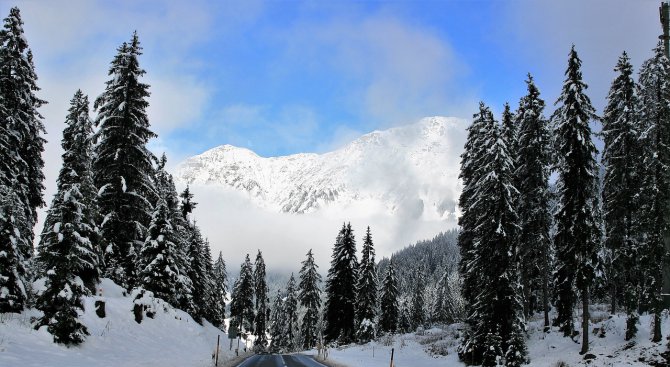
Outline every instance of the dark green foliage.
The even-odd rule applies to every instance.
[[[231,318],[235,318],[240,326],[240,330],[245,330],[249,332],[253,332],[254,312],[254,279],[252,266],[248,253],[244,262],[241,266],[239,278],[236,282],[233,289],[230,312],[231,312]]]
[[[260,250],[259,249],[255,262],[254,277],[255,311],[254,334],[256,338],[254,342],[254,351],[264,351],[268,344],[266,332],[267,332],[267,321],[269,316],[268,302],[269,304],[268,293],[268,287],[266,281],[266,273],[265,264]]]
[[[298,322],[298,314],[297,310],[298,304],[298,292],[293,274],[291,276],[287,284],[286,295],[283,304],[283,317],[285,318],[283,335],[284,341],[284,350],[287,352],[293,352],[297,349],[298,345],[297,341],[299,329]]]
[[[663,268],[667,261],[667,254],[670,220],[668,209],[670,203],[670,62],[665,55],[661,42],[654,50],[654,56],[643,63],[640,72],[638,96],[641,128],[643,132],[640,139],[643,150],[643,157],[639,212],[639,224],[644,235],[641,241],[637,259],[640,269],[640,275],[644,280],[642,285],[640,301],[642,308],[654,314],[655,318],[652,340],[656,342],[661,340],[660,318],[663,307],[662,298]]]
[[[375,338],[376,327],[375,323],[377,306],[377,295],[378,283],[374,249],[369,226],[363,242],[362,257],[359,265],[358,280],[356,288],[357,294],[356,304],[357,332],[357,338],[359,342],[365,343]]]
[[[484,138],[482,142],[488,149],[480,161],[480,169],[485,173],[475,186],[473,204],[467,210],[477,209],[473,234],[474,241],[471,250],[472,261],[467,270],[477,274],[473,290],[477,290],[467,321],[469,328],[459,351],[459,356],[463,361],[473,364],[494,365],[509,353],[519,358],[506,361],[509,366],[518,366],[526,355],[525,342],[523,336],[525,328],[521,289],[516,259],[515,236],[518,230],[517,216],[513,203],[516,190],[512,184],[513,180],[512,171],[513,163],[498,127],[489,110],[485,106],[482,110],[482,118],[486,123],[480,128]]]
[[[354,341],[355,331],[355,306],[356,294],[354,285],[356,284],[358,268],[356,253],[356,245],[351,224],[344,224],[338,235],[334,247],[331,263],[326,282],[326,292],[327,298],[325,315],[326,327],[324,336],[327,343],[337,341],[343,345]]]
[[[212,324],[220,329],[224,330],[225,308],[225,301],[228,290],[227,282],[228,282],[226,266],[222,256],[222,252],[220,252],[213,268],[213,288],[212,295],[215,309],[213,315]]]
[[[150,129],[146,112],[149,85],[140,82],[139,78],[146,72],[139,67],[138,58],[142,52],[136,32],[129,43],[125,43],[118,48],[118,52],[111,64],[109,74],[112,78],[106,82],[106,88],[102,95],[95,100],[95,107],[98,113],[95,123],[99,128],[93,164],[95,185],[100,189],[98,201],[102,222],[100,226],[105,250],[107,275],[120,285],[130,289],[136,282],[137,272],[137,250],[146,237],[146,229],[153,215],[152,203],[156,201],[157,194],[152,177],[154,156],[146,147],[148,140],[156,136]]]
[[[33,254],[33,228],[37,219],[37,208],[44,206],[42,190],[44,178],[42,170],[44,166],[42,155],[46,141],[42,136],[45,132],[41,116],[37,109],[46,103],[34,94],[41,89],[36,84],[37,78],[32,58],[32,53],[28,46],[23,29],[23,23],[18,7],[13,7],[4,21],[3,27],[0,31],[0,122],[0,185],[12,188],[18,199],[18,206],[16,210],[21,210],[22,221],[16,221],[15,225],[25,240],[20,242],[19,249],[24,260],[28,260]]]
[[[570,52],[566,77],[561,94],[557,101],[558,107],[552,117],[555,127],[555,135],[558,160],[556,167],[558,175],[559,206],[555,215],[557,230],[554,241],[556,250],[555,290],[558,315],[555,323],[567,337],[572,335],[574,328],[572,314],[576,299],[575,287],[579,290],[584,306],[588,304],[589,289],[595,280],[599,265],[599,256],[600,227],[597,222],[598,198],[598,171],[595,157],[597,151],[591,139],[590,121],[597,118],[589,99],[584,93],[587,86],[583,81],[580,69],[581,62],[573,46]],[[588,350],[588,330],[582,333],[583,340],[582,351]],[[584,310],[583,323],[588,322],[588,310]]]
[[[62,139],[63,155],[63,165],[58,176],[56,193],[43,232],[38,255],[39,267],[47,278],[45,291],[38,296],[37,307],[44,313],[37,326],[47,325],[56,342],[67,344],[80,344],[88,333],[85,326],[78,321],[78,312],[83,311],[82,296],[93,294],[99,278],[98,269],[98,254],[94,247],[95,229],[90,208],[93,204],[91,196],[90,162],[92,125],[88,115],[88,99],[78,90],[71,102]],[[87,192],[89,197],[85,198],[82,191]]]
[[[425,276],[422,267],[419,267],[418,272],[418,277],[416,283],[414,284],[411,301],[410,316],[410,320],[412,329],[425,326],[426,320],[426,312],[424,308],[425,304],[424,294],[425,288]]]
[[[527,81],[527,94],[521,99],[516,117],[519,131],[518,151],[516,155],[515,185],[519,192],[517,207],[520,228],[518,240],[518,257],[521,280],[524,291],[524,315],[529,316],[537,310],[542,309],[545,315],[545,327],[548,327],[549,296],[550,256],[550,236],[551,216],[549,204],[550,148],[551,140],[547,121],[542,114],[546,103],[540,98],[540,93],[529,73]]]
[[[270,331],[271,340],[270,349],[271,353],[281,353],[284,349],[286,341],[284,332],[286,323],[286,319],[284,315],[284,308],[280,289],[278,290],[272,308],[270,322],[271,322]]]
[[[392,258],[389,263],[386,275],[383,282],[382,293],[380,302],[381,304],[381,314],[379,324],[381,331],[395,333],[398,327],[399,317],[399,301],[398,282],[395,271],[394,258]]]
[[[611,312],[615,314],[617,302],[623,299],[629,319],[627,323],[627,340],[633,337],[636,331],[640,280],[638,263],[638,242],[641,238],[635,209],[640,198],[638,194],[640,182],[640,163],[643,159],[639,137],[641,133],[637,114],[638,104],[634,81],[632,77],[633,69],[627,54],[623,52],[614,70],[618,73],[610,88],[602,122],[604,146],[602,161],[605,170],[602,194],[604,214],[605,240],[604,244],[608,255],[608,276],[611,293]]]
[[[193,195],[190,190],[188,185],[180,195],[181,201],[181,206],[180,210],[184,219],[187,220],[189,214],[194,210],[197,205],[197,202],[192,201]]]
[[[306,259],[301,263],[302,265],[299,275],[300,280],[298,287],[299,293],[298,298],[301,306],[305,308],[305,312],[301,323],[300,330],[303,340],[302,349],[312,349],[317,345],[318,337],[319,310],[321,306],[321,291],[318,284],[321,283],[321,276],[317,270],[318,266],[314,261],[312,250],[310,249],[306,256]]]

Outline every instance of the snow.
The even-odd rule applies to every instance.
[[[53,343],[53,338],[44,327],[34,331],[30,322],[31,317],[39,317],[41,312],[31,309],[19,314],[0,314],[0,366],[44,367],[42,366],[64,367],[129,366],[191,367],[212,366],[211,355],[216,345],[217,335],[221,335],[223,341],[227,341],[224,333],[207,323],[203,326],[198,325],[189,315],[182,311],[174,309],[160,300],[145,296],[142,301],[151,303],[156,313],[153,319],[145,317],[140,325],[135,322],[132,311],[133,298],[124,295],[124,289],[107,279],[103,279],[98,288],[101,296],[84,298],[85,312],[80,318],[87,327],[90,334],[82,345],[69,348]],[[103,320],[96,315],[94,303],[99,299],[106,300],[106,316]],[[233,358],[235,352],[227,349],[227,344],[222,342],[220,362]]]
[[[529,321],[527,345],[530,361],[529,366],[546,367],[554,367],[563,362],[570,366],[648,366],[654,362],[665,362],[660,354],[667,351],[670,324],[668,314],[663,314],[663,339],[661,343],[651,343],[650,338],[652,317],[648,315],[641,316],[636,338],[630,341],[624,341],[626,319],[625,315],[619,314],[610,318],[603,305],[596,305],[591,308],[592,317],[589,352],[595,356],[595,360],[587,361],[579,353],[581,336],[577,336],[574,341],[565,337],[555,327],[548,333],[543,332],[543,316],[539,313]],[[391,348],[395,349],[394,360],[396,366],[430,367],[441,366],[466,366],[458,359],[457,351],[460,324],[454,324],[439,328],[434,328],[421,333],[395,335],[391,343],[388,337],[362,345],[352,345],[342,348],[330,348],[328,359],[342,366],[388,367],[390,363]],[[597,335],[604,329],[604,338]],[[313,350],[308,352],[316,356],[317,351]]]

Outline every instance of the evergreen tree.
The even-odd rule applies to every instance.
[[[604,146],[602,161],[605,171],[602,195],[603,196],[605,239],[604,245],[609,254],[609,276],[611,295],[611,313],[615,314],[617,302],[623,297],[628,316],[627,329],[627,340],[634,336],[638,319],[637,311],[639,278],[637,274],[637,263],[638,256],[637,240],[641,239],[636,229],[636,215],[635,210],[640,180],[638,173],[642,154],[641,147],[638,141],[639,133],[637,112],[638,104],[633,77],[633,68],[625,51],[620,58],[614,70],[618,73],[610,88],[602,122]]]
[[[516,249],[514,239],[518,229],[516,212],[513,203],[516,190],[512,184],[513,180],[512,171],[513,163],[498,127],[489,111],[484,118],[487,123],[482,128],[484,146],[488,148],[480,163],[482,171],[487,173],[475,186],[474,199],[479,211],[476,220],[472,255],[473,263],[468,270],[478,273],[477,291],[467,322],[469,329],[459,351],[460,359],[472,364],[494,365],[512,351],[515,358],[506,359],[506,365],[519,366],[526,356],[523,334],[525,327],[521,290],[516,259]]]
[[[596,271],[599,264],[598,254],[600,235],[600,229],[597,222],[598,170],[595,158],[597,151],[591,139],[591,131],[589,121],[597,118],[589,99],[584,92],[587,86],[583,81],[580,69],[581,62],[573,46],[570,52],[566,77],[561,94],[556,102],[559,106],[552,116],[556,129],[556,147],[559,158],[557,165],[558,180],[559,205],[555,215],[557,227],[554,243],[556,248],[556,266],[555,277],[557,316],[556,323],[567,337],[572,335],[574,327],[572,313],[575,302],[574,286],[579,290],[583,305],[582,336],[582,353],[588,351],[589,290],[596,276]]]
[[[255,329],[254,334],[256,338],[254,342],[254,349],[257,351],[263,351],[268,346],[267,335],[266,333],[267,329],[266,322],[268,319],[268,287],[266,281],[266,273],[265,264],[260,250],[259,250],[255,261],[254,280],[254,290],[256,303],[255,308],[256,313],[255,318]]]
[[[168,206],[163,199],[157,205],[148,231],[148,235],[138,257],[138,282],[141,287],[152,292],[154,296],[162,299],[176,307],[179,303],[177,295],[191,292],[192,286],[191,282],[185,282],[188,278],[181,271],[177,257],[178,251],[175,241],[176,234],[169,218]]]
[[[22,204],[16,192],[10,187],[0,186],[0,301],[0,313],[13,312],[17,313],[23,311],[28,295],[26,289],[26,273],[24,257],[21,248],[26,238],[21,235],[20,226],[25,220],[24,211],[20,209]]]
[[[297,340],[299,328],[298,321],[298,314],[297,310],[298,304],[298,291],[296,287],[295,277],[292,273],[287,285],[286,297],[283,303],[283,315],[285,319],[284,331],[283,332],[285,341],[284,345],[285,351],[292,352],[297,349]]]
[[[228,280],[225,262],[222,256],[222,252],[220,252],[213,268],[213,285],[214,283],[213,294],[215,299],[216,309],[216,313],[212,321],[213,325],[223,330],[225,326],[224,322],[225,316],[225,302],[228,290],[227,285]]]
[[[270,331],[271,340],[270,349],[271,353],[280,353],[284,350],[285,338],[284,331],[285,329],[286,319],[284,315],[284,308],[280,289],[278,290],[272,307],[270,320],[271,324]]]
[[[99,208],[103,219],[100,225],[106,257],[107,275],[120,285],[130,289],[136,282],[137,250],[146,237],[146,228],[149,224],[153,213],[152,204],[156,197],[156,190],[152,179],[154,156],[146,147],[149,139],[156,136],[150,129],[146,111],[148,106],[149,86],[138,79],[146,73],[139,65],[138,60],[142,50],[136,32],[129,43],[123,43],[111,64],[109,72],[111,79],[107,81],[105,90],[101,96],[96,99],[94,106],[98,113],[95,123],[99,128],[93,164],[95,185],[99,188]]]
[[[426,281],[423,266],[418,271],[418,276],[415,282],[413,289],[411,302],[410,315],[410,320],[413,330],[419,327],[423,327],[426,322],[426,313],[424,307],[426,302],[424,298],[425,284]]]
[[[189,228],[188,248],[186,253],[188,266],[186,273],[192,284],[191,301],[192,308],[187,311],[195,320],[200,323],[207,313],[208,293],[209,289],[208,266],[204,257],[203,257],[205,242],[200,231],[196,223],[192,223]]]
[[[63,132],[62,146],[64,151],[63,156],[63,165],[58,176],[56,193],[49,213],[50,219],[44,229],[38,260],[47,278],[44,291],[39,295],[37,306],[43,313],[36,327],[47,325],[56,342],[66,344],[80,344],[88,334],[87,329],[78,318],[79,312],[83,312],[82,296],[93,294],[99,279],[98,268],[98,255],[94,249],[95,229],[92,223],[91,212],[87,206],[83,192],[85,188],[90,187],[90,138],[92,127],[88,114],[88,100],[81,91],[77,91],[72,101],[66,120],[67,125]]]
[[[240,331],[245,330],[249,332],[253,332],[254,312],[254,279],[252,266],[248,253],[245,260],[241,266],[239,279],[236,282],[233,292],[233,297],[231,303],[231,318],[235,318],[240,328]]]
[[[194,195],[190,191],[188,184],[184,191],[180,194],[181,202],[181,211],[182,215],[185,220],[187,219],[189,214],[194,210],[198,203],[192,201]]]
[[[356,296],[355,287],[357,276],[357,270],[356,245],[351,224],[344,225],[338,234],[334,248],[331,263],[326,282],[326,296],[327,294],[325,317],[326,324],[325,335],[326,342],[338,341],[342,344],[353,342],[355,331],[355,308]]]
[[[397,330],[399,318],[399,305],[398,301],[399,297],[398,285],[393,258],[391,258],[383,284],[381,299],[381,314],[379,324],[382,331],[394,333]]]
[[[23,29],[23,22],[18,8],[13,6],[0,31],[0,122],[0,182],[0,186],[11,187],[18,199],[15,211],[21,210],[22,221],[15,220],[13,225],[20,231],[19,250],[25,262],[33,256],[33,228],[37,220],[37,208],[44,206],[43,197],[44,181],[42,152],[46,141],[42,136],[45,131],[38,108],[46,103],[34,94],[40,90],[36,83],[37,79],[32,57]],[[11,296],[22,304],[21,296],[16,294]],[[0,241],[8,241],[3,237]]]
[[[459,177],[463,183],[463,189],[459,198],[459,206],[462,214],[458,221],[461,229],[458,236],[458,243],[460,255],[459,271],[463,279],[463,285],[462,290],[465,301],[468,306],[473,305],[478,282],[477,278],[478,274],[470,270],[471,266],[475,266],[473,256],[473,244],[475,240],[475,225],[477,217],[482,211],[476,207],[477,202],[475,197],[476,185],[483,174],[480,168],[480,162],[485,151],[483,132],[486,126],[492,123],[492,115],[488,107],[482,102],[479,106],[479,112],[473,116],[473,122],[468,129],[468,135],[461,158],[461,169]]]
[[[358,281],[356,289],[357,293],[356,315],[358,328],[357,335],[359,342],[365,343],[375,338],[376,328],[377,293],[378,285],[377,272],[375,260],[375,254],[371,236],[370,227],[368,227],[364,240],[361,261],[359,266]]]
[[[662,295],[663,277],[663,268],[667,260],[667,242],[669,237],[670,217],[667,209],[670,204],[670,62],[665,55],[663,45],[659,42],[652,58],[644,62],[640,70],[638,95],[641,128],[643,132],[640,139],[643,150],[643,161],[641,166],[640,201],[638,217],[639,224],[644,235],[641,241],[637,259],[640,275],[643,278],[640,301],[642,308],[654,314],[654,322],[652,340],[658,343],[661,339],[661,312],[663,308]]]
[[[549,326],[549,290],[550,262],[550,236],[551,216],[549,204],[550,146],[550,135],[547,121],[542,114],[546,103],[540,97],[540,92],[529,73],[527,81],[527,94],[521,99],[517,115],[517,123],[519,127],[519,138],[517,158],[517,166],[514,176],[519,195],[517,206],[520,227],[518,242],[518,258],[521,281],[524,291],[524,315],[529,316],[540,307],[544,311],[545,331]],[[542,305],[538,304],[541,297]]]
[[[299,292],[298,298],[301,306],[305,308],[305,312],[301,324],[300,330],[303,337],[303,349],[311,349],[315,347],[318,341],[318,333],[319,311],[321,304],[321,291],[319,287],[321,280],[321,276],[317,270],[318,266],[314,261],[312,250],[310,249],[305,260],[301,263],[302,265],[299,275],[299,284],[298,288]]]

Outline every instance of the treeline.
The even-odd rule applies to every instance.
[[[463,211],[459,221],[461,229],[458,239],[461,257],[459,269],[463,282],[462,292],[466,305],[466,328],[459,352],[460,359],[469,364],[518,366],[528,361],[525,340],[526,318],[538,311],[544,314],[545,331],[555,326],[567,337],[581,336],[581,354],[588,352],[589,336],[589,304],[594,295],[609,297],[612,314],[621,306],[628,315],[625,340],[635,337],[640,312],[653,314],[652,342],[661,341],[662,282],[663,266],[666,262],[670,198],[670,63],[659,42],[652,57],[643,63],[636,83],[629,58],[624,51],[615,67],[616,77],[611,86],[603,116],[598,118],[586,92],[587,86],[582,79],[581,62],[573,46],[570,52],[565,79],[555,112],[547,119],[544,115],[545,104],[531,75],[526,81],[527,92],[514,113],[506,103],[500,124],[485,104],[481,103],[470,127],[462,159],[461,175],[464,185],[459,204]],[[604,180],[600,182],[596,148],[592,141],[591,122],[602,121]],[[573,312],[578,304],[582,310],[581,331],[576,330]],[[550,189],[549,181],[552,172],[557,178],[555,191]],[[556,318],[549,320],[549,309],[555,307]]]
[[[147,291],[190,314],[198,323],[205,319],[218,327],[223,327],[227,279],[222,255],[213,263],[208,242],[189,215],[196,205],[188,188],[178,195],[171,175],[165,171],[166,157],[157,158],[145,146],[156,135],[151,131],[147,114],[149,86],[140,80],[145,73],[138,60],[142,50],[137,34],[119,47],[109,69],[105,90],[92,104],[97,114],[94,121],[89,116],[90,103],[86,95],[78,90],[70,102],[63,133],[63,163],[57,179],[57,189],[48,211],[35,256],[33,256],[33,232],[38,208],[43,206],[44,127],[37,109],[46,102],[36,97],[37,87],[32,55],[24,36],[19,8],[11,8],[0,35],[0,312],[19,312],[32,305],[43,312],[34,327],[46,326],[56,342],[67,344],[80,344],[89,333],[78,317],[83,310],[82,297],[96,294],[100,277],[107,277],[128,290],[139,289],[140,296]],[[45,277],[44,289],[31,290],[32,280]]]

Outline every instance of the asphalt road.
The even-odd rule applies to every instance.
[[[325,366],[317,362],[310,356],[295,354],[297,355],[255,355],[250,357],[236,367],[325,367]]]

